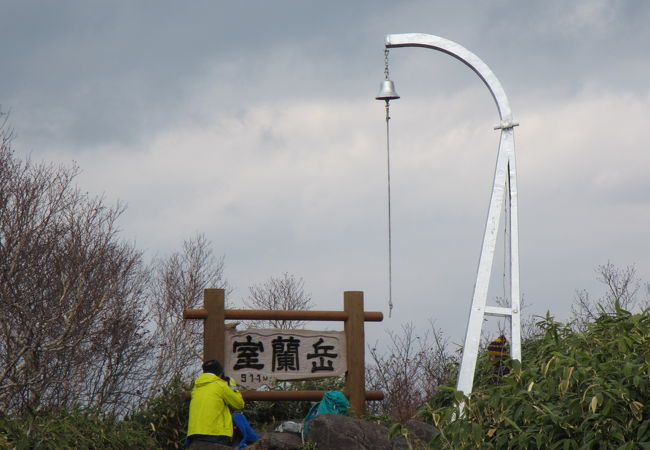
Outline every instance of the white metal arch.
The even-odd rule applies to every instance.
[[[511,331],[511,339],[510,352],[513,359],[521,360],[521,340],[518,242],[517,197],[516,171],[514,147],[514,124],[509,103],[503,87],[489,67],[477,56],[457,43],[434,35],[411,33],[386,35],[385,48],[406,47],[424,47],[443,52],[450,55],[464,63],[478,75],[488,88],[495,101],[499,113],[500,123],[495,129],[500,129],[501,133],[492,191],[469,316],[457,386],[457,389],[468,395],[472,392],[472,388],[483,323],[485,315],[506,317],[510,319]],[[497,238],[501,210],[506,195],[509,207],[509,241],[510,295],[511,303],[510,307],[487,306],[487,296]]]

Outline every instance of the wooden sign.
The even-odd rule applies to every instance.
[[[311,379],[344,375],[347,370],[345,333],[337,331],[283,330],[277,329],[249,329],[241,331],[227,330],[225,338],[225,363],[224,368],[226,375],[232,377],[238,384],[251,389],[256,389],[262,386],[273,387],[278,381]]]

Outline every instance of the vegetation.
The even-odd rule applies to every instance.
[[[385,417],[404,424],[415,415],[418,408],[428,399],[438,394],[439,388],[453,380],[457,370],[456,355],[449,353],[447,338],[430,323],[430,330],[421,335],[417,335],[414,326],[410,324],[403,325],[399,333],[387,332],[388,337],[380,348],[377,342],[370,350],[370,363],[366,368],[366,387],[370,390],[378,390],[384,392],[384,400],[380,402],[368,402],[368,412],[378,417]]]
[[[182,448],[186,436],[188,420],[189,404],[185,395],[190,386],[182,380],[179,376],[175,376],[167,386],[163,387],[157,395],[136,411],[125,418],[125,422],[132,429],[147,436],[156,444],[150,448],[170,449]]]
[[[77,449],[146,449],[159,448],[149,431],[134,428],[131,423],[105,415],[96,410],[65,409],[33,414],[6,416],[0,418],[0,448],[15,449],[42,449],[46,450]]]
[[[420,410],[420,415],[434,423],[441,430],[432,443],[433,448],[567,448],[620,448],[627,449],[650,448],[650,309],[634,315],[617,305],[613,313],[604,312],[592,322],[584,324],[585,330],[581,332],[557,322],[549,315],[537,325],[544,331],[542,336],[525,343],[522,357],[526,363],[510,362],[511,373],[503,378],[501,384],[491,385],[486,382],[489,376],[489,363],[482,361],[483,373],[478,378],[473,394],[468,398],[450,388],[446,389],[453,399],[451,406],[436,407],[435,402],[425,404]]]
[[[0,326],[0,411],[20,414],[36,411],[43,407],[73,409],[79,403],[108,412],[120,413],[137,395],[137,387],[145,377],[148,340],[146,332],[145,295],[147,271],[140,254],[133,246],[118,239],[116,221],[123,209],[119,206],[107,207],[100,198],[92,198],[72,185],[78,169],[18,160],[10,150],[11,135],[0,127],[0,308],[3,316]]]
[[[625,449],[650,448],[650,309],[634,314],[619,307],[612,313],[602,313],[592,322],[584,323],[584,332],[555,321],[550,315],[536,323],[542,334],[525,342],[523,348],[524,366],[515,360],[507,362],[512,371],[497,385],[489,384],[492,362],[485,357],[481,357],[473,394],[469,399],[450,387],[440,387],[437,394],[419,409],[419,416],[435,425],[440,431],[431,444],[431,448],[562,448],[621,448]],[[0,446],[10,448],[181,448],[186,426],[188,405],[182,394],[190,387],[177,377],[135,412],[120,419],[96,410],[68,409],[18,416],[1,416],[0,421]],[[291,402],[248,404],[245,412],[259,431],[281,421],[302,418],[310,405]],[[317,385],[312,382],[287,384],[286,389],[339,389],[341,380],[331,380]]]
[[[91,197],[73,184],[80,169],[18,159],[11,148],[12,134],[6,126],[6,116],[0,112],[0,309],[3,315],[0,326],[0,411],[18,417],[37,416],[44,411],[83,410],[121,417],[155,397],[158,391],[179,375],[189,377],[199,367],[202,338],[200,324],[182,320],[183,309],[200,307],[205,287],[228,288],[223,276],[223,259],[213,258],[208,241],[202,235],[186,240],[181,251],[148,263],[134,245],[121,238],[117,222],[124,209],[121,205],[108,206],[101,197]]]

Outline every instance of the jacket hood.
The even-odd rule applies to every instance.
[[[195,381],[195,383],[194,383],[196,387],[203,386],[210,383],[217,381],[224,381],[219,377],[211,373],[202,373]]]

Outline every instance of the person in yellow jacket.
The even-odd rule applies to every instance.
[[[224,375],[223,366],[216,360],[209,360],[202,364],[203,373],[194,381],[189,410],[189,419],[187,435],[192,447],[199,446],[198,442],[210,442],[225,445],[231,445],[233,433],[233,426],[230,408],[237,409],[242,409],[244,405],[243,397],[232,380]]]

